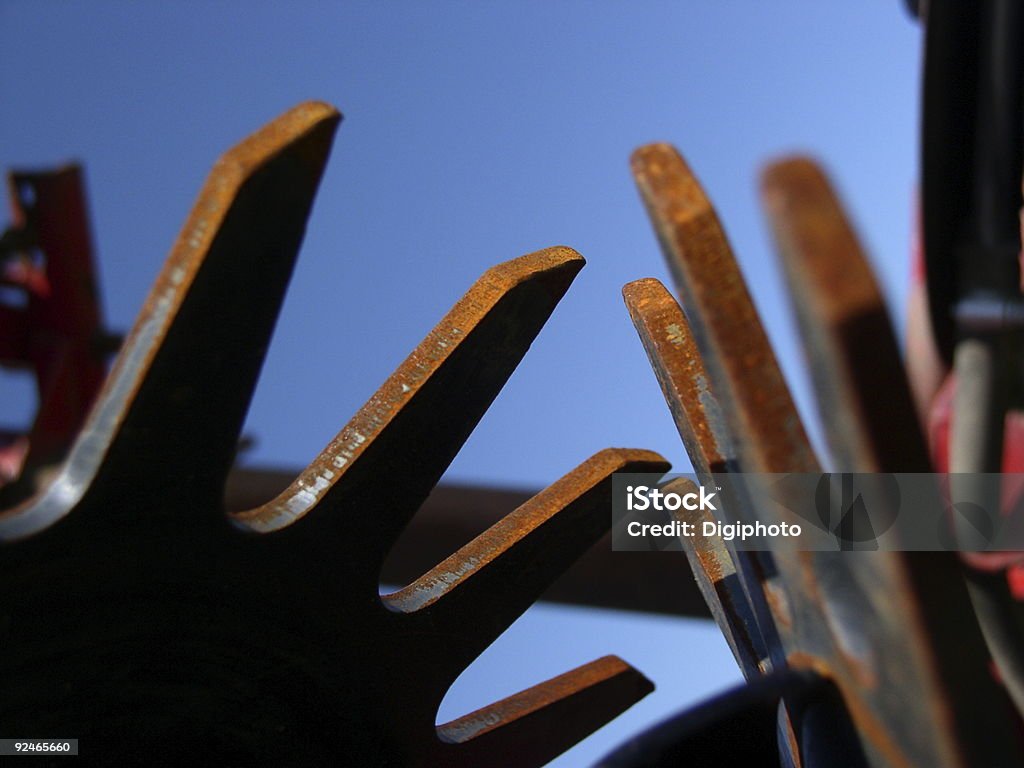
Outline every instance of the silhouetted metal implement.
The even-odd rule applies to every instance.
[[[67,459],[33,497],[0,514],[0,724],[5,734],[73,734],[107,763],[142,759],[179,765],[199,750],[222,764],[467,765],[541,765],[652,690],[649,681],[622,661],[609,656],[442,726],[435,726],[436,711],[448,686],[565,568],[608,529],[611,474],[617,471],[665,472],[665,460],[647,451],[616,449],[598,453],[402,590],[380,597],[379,573],[389,550],[517,364],[584,262],[570,248],[549,249],[502,264],[486,272],[309,467],[277,498],[254,509],[225,513],[224,490],[244,417],[304,231],[305,223],[340,116],[326,104],[308,103],[290,111],[232,149],[215,166]]]
[[[340,116],[325,104],[309,103],[294,109],[227,153],[215,168],[73,446],[66,445],[96,384],[98,317],[87,260],[74,299],[82,315],[63,330],[87,388],[55,392],[54,431],[38,420],[19,491],[31,495],[0,514],[0,734],[75,736],[106,762],[183,762],[199,751],[223,764],[252,763],[435,766],[527,766],[545,763],[645,695],[652,684],[625,663],[609,656],[446,724],[434,725],[440,700],[457,675],[610,527],[611,476],[617,471],[665,473],[665,460],[646,450],[601,451],[537,495],[434,487],[584,263],[572,249],[552,247],[488,270],[308,468],[295,479],[232,470],[238,438]],[[1024,763],[1018,719],[1024,652],[1003,575],[967,573],[955,553],[744,551],[725,541],[697,548],[684,541],[698,588],[730,646],[747,683],[632,739],[600,763],[618,768],[683,764],[905,767],[1009,766]],[[1003,415],[1020,391],[1019,364],[1001,366],[1001,353],[1019,350],[1021,308],[1019,263],[1023,11],[1010,0],[929,3],[923,199],[932,318],[939,347],[981,405],[968,415],[969,396],[959,393],[953,469],[999,470]],[[705,484],[717,473],[816,473],[821,470],[714,210],[682,157],[667,144],[638,149],[632,165],[684,307],[655,279],[629,283],[623,294],[697,474]],[[840,472],[929,472],[932,466],[884,304],[860,245],[822,171],[808,159],[792,158],[768,167],[761,187],[806,349],[833,469]],[[39,265],[10,258],[38,247],[61,263],[50,192],[71,190],[69,237],[88,246],[77,170],[15,178],[16,223],[2,242],[8,280],[40,299]],[[564,582],[560,598],[660,610],[666,577],[621,592],[626,575],[589,590]],[[25,316],[5,311],[0,358],[34,363]],[[430,546],[391,552],[420,507],[436,510],[422,542],[455,553],[433,566]],[[753,507],[766,522],[790,522],[739,484],[723,498],[723,521]],[[483,502],[493,523],[470,542],[465,506]],[[678,582],[683,611],[693,611],[692,585]],[[381,597],[380,578],[408,585]],[[517,508],[498,520],[493,508],[506,504]],[[681,512],[693,523],[717,513]],[[989,670],[995,660],[1005,689]]]

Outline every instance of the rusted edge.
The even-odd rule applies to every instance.
[[[507,295],[532,283],[548,285],[560,296],[585,263],[583,257],[570,248],[555,247],[517,258],[491,268],[480,278],[318,456],[282,494],[272,501],[254,509],[233,514],[232,519],[240,526],[251,531],[264,533],[284,529],[335,494],[346,475],[373,444],[394,422],[397,416],[414,401],[420,391],[453,358],[455,351],[469,339]]]
[[[814,379],[822,421],[826,424],[837,470],[857,472],[931,472],[926,444],[918,423],[898,347],[881,294],[861,246],[824,171],[811,158],[793,157],[770,164],[762,174],[762,199],[777,242]],[[905,614],[931,640],[928,649],[920,636],[913,642],[922,663],[929,665],[946,692],[944,705],[956,713],[948,728],[961,728],[974,718],[963,702],[995,699],[995,690],[987,691],[986,654],[980,642],[970,606],[959,583],[957,559],[949,553],[907,553],[896,557],[902,568],[891,572],[890,579],[899,579],[914,596],[907,604]],[[964,737],[977,743],[982,737],[968,729]],[[943,721],[951,715],[939,709],[936,713]],[[966,676],[958,671],[970,667],[975,671]],[[969,689],[976,689],[975,696],[964,696]]]
[[[734,460],[734,451],[723,413],[714,394],[687,320],[676,301],[660,282],[651,277],[629,283],[623,289],[623,297],[690,458],[699,473],[727,472]]]
[[[709,381],[686,318],[675,300],[658,280],[646,279],[627,284],[622,290],[626,304],[692,462],[702,481],[712,482],[712,473],[728,471],[733,462],[730,433]],[[762,602],[759,572],[748,553],[729,551],[723,543],[718,552],[695,552],[689,539],[684,541],[690,565],[706,602],[730,645],[745,676],[760,671],[768,656],[759,625],[772,620],[766,606],[761,606],[760,618],[754,601]]]
[[[342,116],[331,106],[320,102],[307,102],[285,113],[224,154],[209,175],[205,185],[112,368],[79,437],[55,479],[33,498],[0,514],[0,541],[16,540],[37,533],[60,519],[80,500],[95,477],[157,355],[234,200],[247,179],[280,154],[297,149],[296,160],[309,166],[316,182],[330,146],[330,138]]]
[[[699,589],[745,677],[750,678],[768,671],[770,664],[752,607],[742,586],[733,556],[719,537],[702,538],[702,545],[698,547],[693,537],[681,537],[682,544]],[[714,515],[706,511],[680,509],[673,513],[678,520],[699,527],[706,521],[715,521]],[[664,490],[682,494],[696,491],[696,484],[686,478],[679,478],[667,484]]]
[[[646,677],[617,657],[606,656],[438,727],[438,738],[479,755],[479,765],[542,765],[581,740],[652,691],[655,687]]]
[[[706,195],[680,154],[668,144],[653,144],[638,149],[632,156],[633,173],[680,293],[715,392],[733,425],[735,447],[746,471],[777,472],[816,472],[819,466],[723,230]]]
[[[857,237],[822,169],[809,158],[795,157],[770,164],[762,174],[762,200],[774,233],[817,394],[818,410],[825,425],[836,469],[854,472],[930,472],[926,443],[918,425],[900,353],[882,296]]]
[[[492,594],[503,587],[487,577],[488,568],[500,559],[516,559],[520,550],[530,546],[530,537],[540,541],[552,537],[549,525],[558,517],[570,517],[585,496],[603,485],[607,486],[615,472],[665,473],[671,465],[657,453],[645,450],[607,449],[600,452],[523,504],[407,587],[386,597],[386,603],[394,609],[406,613],[426,609],[459,589],[469,589],[481,594]],[[597,538],[611,526],[611,496],[609,487],[604,503],[592,504],[583,513],[594,521],[575,521],[571,527],[575,538]],[[571,562],[562,561],[562,553],[547,547],[545,560],[541,564],[543,581],[554,580]],[[575,553],[568,554],[574,560]]]

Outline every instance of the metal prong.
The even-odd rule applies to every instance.
[[[733,428],[734,444],[744,471],[779,472],[817,472],[819,466],[723,230],[705,193],[679,153],[669,145],[653,144],[635,151],[632,160],[634,174],[669,264],[715,392]]]
[[[698,474],[705,476],[734,469],[735,455],[725,416],[718,404],[687,319],[675,299],[659,281],[649,278],[627,284],[623,289],[625,303],[653,368],[688,454]]]
[[[429,633],[463,632],[462,659],[452,653],[450,673],[455,676],[524,612],[558,576],[610,528],[612,475],[617,472],[664,473],[671,467],[660,455],[644,450],[610,449],[598,453],[501,520],[449,558],[405,588],[383,599],[390,608],[408,614]]]
[[[684,314],[667,290],[658,280],[646,279],[627,284],[622,290],[626,303],[694,467],[702,482],[713,483],[713,473],[727,471],[735,463],[730,434]],[[745,675],[760,674],[768,654],[759,626],[771,627],[773,620],[763,598],[760,570],[753,554],[728,549],[722,541],[714,550],[697,551],[687,537],[683,542],[693,572],[713,616],[723,632]],[[689,517],[686,522],[704,522]],[[697,518],[710,513],[693,513]]]
[[[617,657],[609,655],[439,727],[438,734],[442,740],[454,743],[448,766],[541,766],[581,740],[651,692],[655,688],[646,677]]]
[[[929,472],[930,468],[927,447],[917,421],[900,354],[881,293],[854,232],[822,170],[808,158],[792,158],[770,165],[762,176],[762,193],[765,209],[773,229],[814,382],[820,416],[825,426],[836,469],[850,472]]]
[[[326,526],[332,541],[358,541],[362,556],[382,561],[407,522],[423,502],[519,362],[584,263],[583,258],[570,248],[552,248],[506,262],[486,272],[286,491],[268,504],[233,516],[240,526],[261,532],[277,531],[303,518],[302,525]]]
[[[682,537],[682,543],[698,586],[711,612],[745,677],[750,678],[763,673],[770,663],[751,603],[741,583],[734,555],[742,557],[744,553],[730,551],[720,537],[701,537],[701,543],[696,545],[694,537]],[[689,511],[682,508],[673,513],[678,520],[688,523],[700,531],[704,522],[712,522],[716,519],[710,512],[700,509]],[[697,485],[684,477],[665,484],[665,492],[684,494],[696,491]]]
[[[228,151],[214,167],[64,465],[55,480],[35,498],[7,513],[13,539],[48,527],[85,494],[103,499],[104,514],[128,517],[139,514],[147,498],[179,499],[184,509],[219,507],[240,431],[305,228],[305,224],[341,115],[329,105],[312,101],[292,109]]]

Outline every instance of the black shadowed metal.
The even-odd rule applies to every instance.
[[[557,576],[608,529],[611,474],[617,471],[664,472],[669,466],[653,452],[612,448],[598,453],[402,590],[381,598],[378,585],[383,559],[531,344],[584,262],[571,248],[552,248],[501,264],[485,273],[307,469],[276,499],[250,510],[226,513],[223,494],[239,436],[340,116],[326,104],[308,103],[293,109],[229,151],[214,168],[65,463],[35,496],[0,514],[0,729],[4,734],[70,734],[106,763],[181,763],[200,752],[220,764],[527,766],[544,764],[653,689],[644,676],[613,656],[600,659],[452,722],[435,727],[437,709],[449,685]]]

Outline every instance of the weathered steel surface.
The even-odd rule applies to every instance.
[[[767,210],[775,232],[812,370],[822,421],[827,425],[835,467],[842,471],[928,472],[931,466],[884,303],[859,244],[823,172],[811,160],[795,159],[772,165],[764,175],[762,186]],[[1016,701],[1023,701],[1021,639],[1004,574],[969,573],[968,587],[978,619],[1003,681]],[[923,594],[942,593],[942,606],[933,606],[933,643],[938,646],[957,636],[957,627],[942,628],[941,622],[954,620],[939,583],[948,582],[958,566],[948,553],[905,553]],[[985,391],[964,392],[959,412],[971,419],[987,411]],[[975,382],[985,365],[970,361],[964,381]],[[997,469],[1002,452],[1002,430],[992,451]],[[970,466],[961,461],[960,470],[984,471],[985,463]],[[957,646],[948,648],[944,655],[959,653]],[[958,359],[966,350],[958,346]]]
[[[775,552],[762,566],[763,602],[770,612],[774,626],[759,626],[769,647],[773,668],[815,669],[836,682],[870,763],[874,766],[1009,764],[1017,754],[1005,727],[999,691],[986,671],[987,656],[952,557],[911,557],[897,553]],[[814,472],[819,468],[713,208],[683,160],[670,146],[652,145],[634,154],[634,172],[684,301],[712,391],[727,418],[703,420],[724,434],[713,442],[734,446],[737,470],[752,472]],[[663,379],[686,369],[679,361],[655,361]],[[830,353],[841,360],[848,337],[830,338]],[[810,309],[830,306],[827,297],[809,298],[804,305]],[[822,765],[820,755],[811,763],[801,743],[801,753],[806,765]],[[810,290],[827,289],[827,284],[812,284]],[[661,354],[672,353],[670,345],[662,345]],[[760,622],[765,612],[752,607]]]
[[[676,301],[659,281],[648,278],[627,284],[622,290],[625,303],[650,360],[655,363],[654,372],[665,397],[689,456],[698,473],[723,473],[735,468],[735,451],[725,427],[726,417],[712,391],[709,378],[688,321]]]
[[[830,452],[836,470],[862,472],[931,472],[928,450],[915,411],[898,346],[882,296],[864,253],[823,171],[808,158],[790,158],[768,166],[761,179],[764,206],[776,240],[814,384],[819,413],[826,428]]]
[[[657,144],[644,147],[634,152],[632,164],[636,181],[659,238],[701,354],[714,384],[722,384],[715,391],[743,441],[732,441],[741,459],[765,472],[816,472],[819,467],[742,277],[715,212],[681,156],[669,145]]]
[[[696,472],[703,482],[713,483],[712,473],[728,471],[734,459],[731,444],[718,442],[729,440],[723,415],[711,390],[707,375],[685,317],[676,302],[659,281],[648,279],[628,284],[623,290],[625,301]],[[699,588],[746,678],[765,672],[769,664],[765,643],[752,608],[755,603],[744,588],[742,568],[748,575],[757,573],[751,553],[733,550],[719,540],[713,547],[695,548],[692,539],[684,538],[683,545]],[[697,510],[683,515],[685,522],[702,522],[711,512]],[[757,586],[760,580],[751,576]]]
[[[834,463],[840,471],[925,472],[931,469],[926,443],[919,427],[895,339],[880,292],[860,246],[823,171],[810,160],[796,159],[772,165],[765,173],[762,186],[767,211],[775,233],[814,378],[820,414],[828,429]],[[956,575],[959,570],[954,554],[909,552],[902,554],[921,600],[938,658],[956,659],[965,652],[962,618],[967,610]],[[965,665],[952,665],[943,673],[963,703],[971,691],[977,696],[994,696],[988,675],[980,674],[976,680],[960,674]],[[984,654],[974,641],[975,669],[981,669]],[[956,701],[962,713],[968,705]]]
[[[492,268],[477,282],[310,466],[277,498],[254,509],[225,513],[224,489],[240,429],[340,115],[326,104],[309,103],[292,110],[228,152],[215,167],[70,454],[51,483],[28,501],[0,514],[0,729],[6,733],[72,733],[112,764],[153,760],[180,765],[200,749],[220,764],[443,765],[539,766],[652,690],[646,678],[616,658],[601,659],[447,725],[434,726],[442,695],[463,669],[608,528],[611,476],[615,471],[664,472],[669,465],[650,451],[610,449],[597,454],[401,591],[382,597],[377,593],[381,567],[391,547],[525,352],[584,261],[568,248],[548,249]]]

